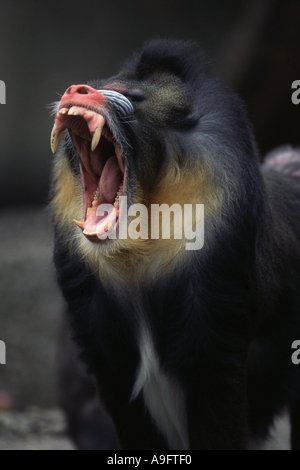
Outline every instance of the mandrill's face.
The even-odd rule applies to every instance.
[[[155,252],[157,257],[163,251],[173,258],[181,251],[184,241],[184,232],[182,237],[174,236],[176,228],[171,228],[169,245],[151,239],[151,208],[153,204],[171,207],[174,203],[182,211],[185,204],[206,204],[206,215],[219,210],[222,196],[217,183],[217,172],[212,172],[212,163],[206,159],[208,150],[202,145],[199,126],[205,114],[201,106],[201,88],[204,82],[202,56],[188,44],[180,43],[181,51],[174,42],[161,57],[155,57],[155,43],[145,52],[129,61],[121,72],[111,79],[92,82],[87,85],[72,85],[65,92],[59,102],[55,104],[55,121],[51,137],[51,149],[57,156],[55,168],[53,205],[57,224],[68,232],[68,238],[84,251],[91,250],[108,254],[116,250],[142,252]],[[136,226],[146,228],[146,235],[129,240],[119,236],[120,220],[130,223],[138,212],[140,218]],[[186,55],[192,52],[199,61],[193,72],[185,62]],[[147,213],[143,218],[136,205],[143,205]],[[203,104],[209,109],[207,97]],[[115,233],[115,237],[107,235]]]

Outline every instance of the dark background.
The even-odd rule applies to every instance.
[[[49,185],[51,158],[49,139],[53,121],[47,108],[48,104],[56,100],[70,84],[81,83],[94,78],[105,78],[115,73],[124,59],[150,38],[159,36],[192,39],[199,42],[212,60],[212,65],[217,74],[240,93],[244,98],[260,149],[264,153],[275,146],[287,143],[299,144],[300,108],[291,103],[291,83],[300,77],[300,0],[159,0],[57,1],[39,2],[35,0],[0,0],[0,79],[6,82],[6,105],[0,105],[0,206],[45,202]]]

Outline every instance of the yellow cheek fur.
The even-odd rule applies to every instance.
[[[112,280],[117,282],[119,287],[128,277],[132,275],[132,282],[142,282],[151,275],[155,276],[163,270],[165,275],[170,270],[174,269],[174,263],[184,263],[191,255],[185,251],[186,239],[172,240],[172,230],[170,240],[154,240],[150,238],[150,232],[148,240],[137,239],[113,240],[107,245],[92,243],[83,236],[80,229],[74,225],[73,219],[82,220],[83,216],[83,202],[81,184],[75,177],[70,167],[66,156],[58,153],[57,159],[54,170],[56,185],[55,196],[52,202],[55,216],[55,222],[60,229],[64,231],[70,245],[70,249],[77,252],[103,280],[111,284]],[[198,171],[193,164],[180,169],[173,158],[173,163],[158,182],[152,193],[146,197],[141,186],[137,191],[137,202],[145,205],[151,214],[151,204],[166,204],[170,206],[176,203],[181,205],[188,204],[205,204],[205,218],[216,217],[220,214],[222,205],[222,192],[210,169],[199,165]],[[148,227],[151,225],[149,218]]]
[[[83,202],[82,191],[80,185],[73,174],[69,165],[67,158],[63,155],[58,154],[54,169],[55,189],[55,195],[52,201],[52,205],[54,210],[55,222],[60,228],[66,230],[74,227],[73,219],[82,219],[83,209]]]

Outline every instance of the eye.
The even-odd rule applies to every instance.
[[[146,97],[144,93],[139,89],[133,89],[131,90],[125,90],[121,93],[127,98],[132,101],[135,102],[140,102],[146,99]]]

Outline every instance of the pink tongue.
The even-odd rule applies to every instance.
[[[119,188],[119,186],[123,178],[123,175],[120,169],[117,158],[115,155],[109,158],[106,163],[102,172],[99,184],[100,194],[100,199],[102,203],[106,203],[113,204]]]

